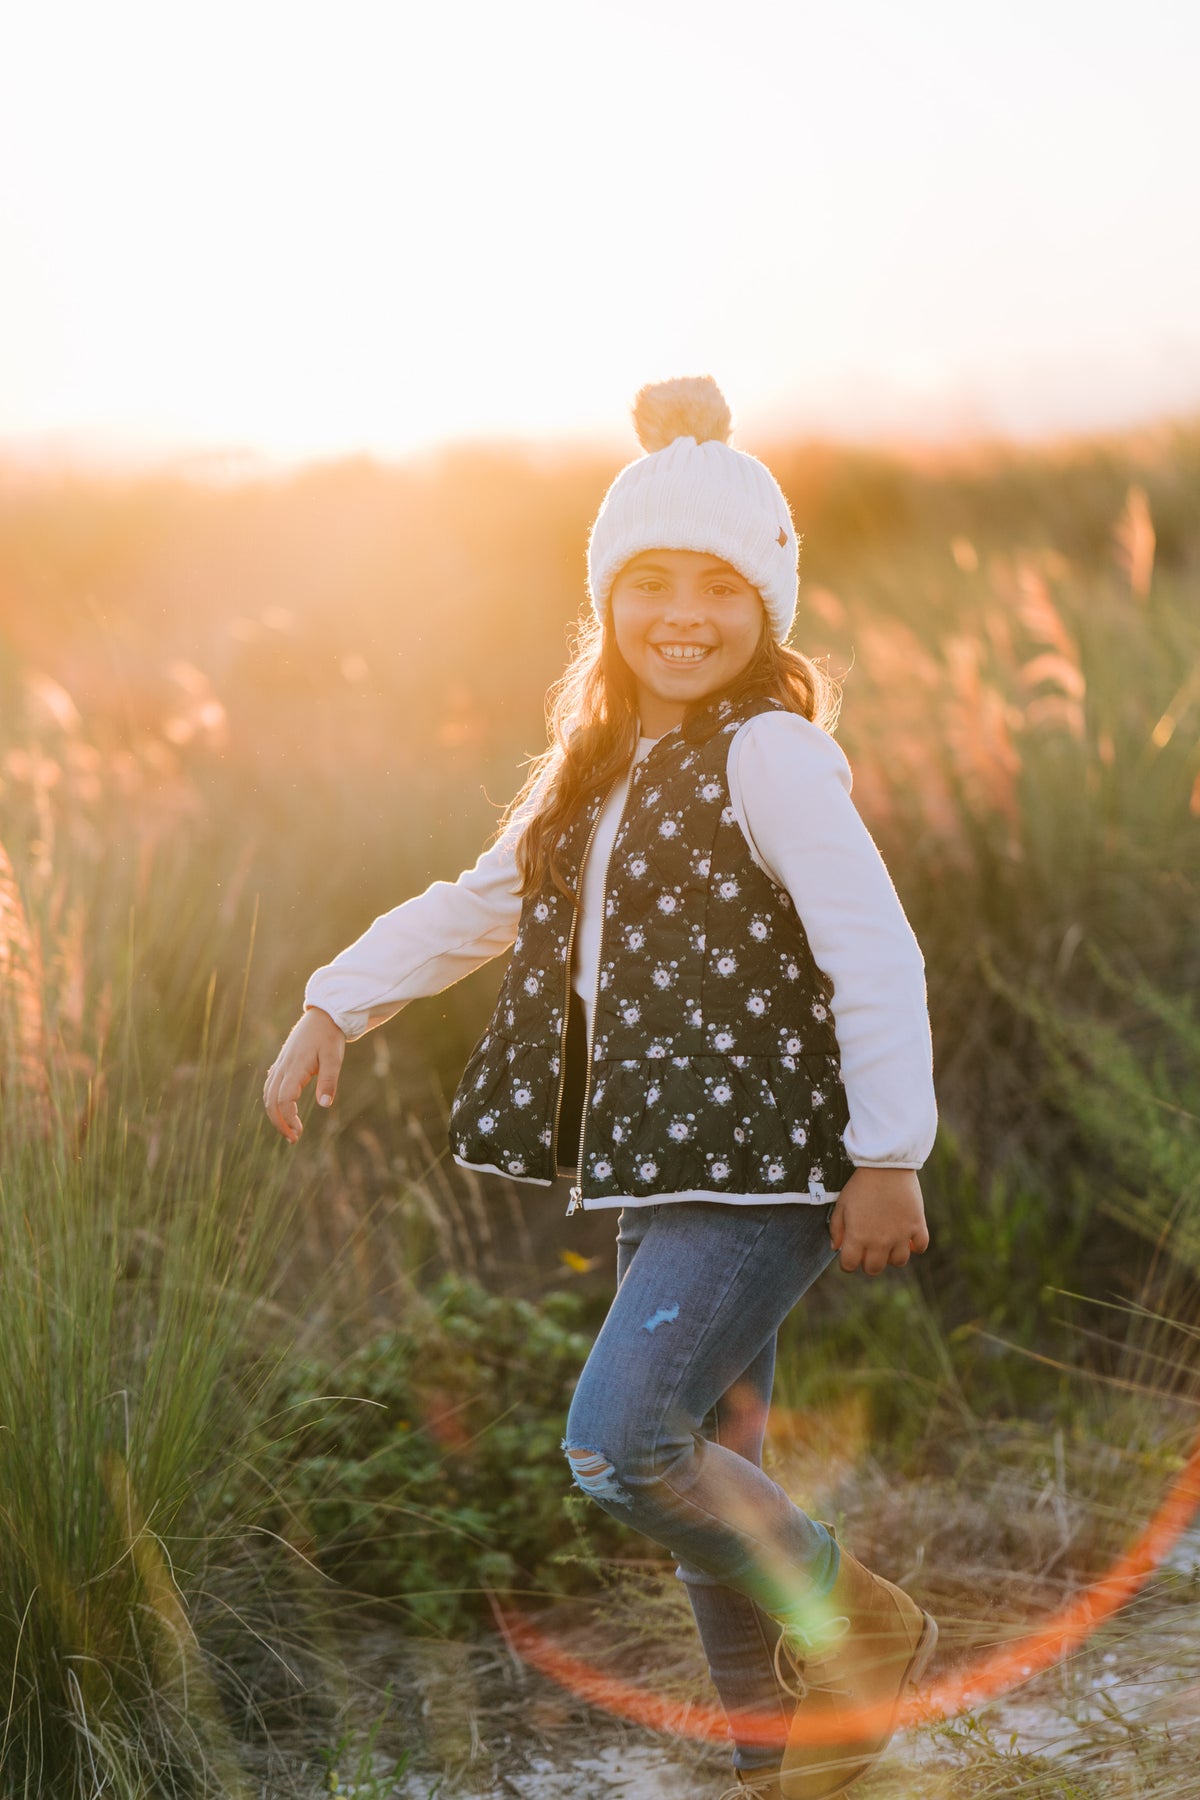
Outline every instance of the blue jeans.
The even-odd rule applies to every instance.
[[[778,1765],[795,1701],[777,1682],[773,1652],[784,1622],[803,1619],[803,1598],[828,1594],[838,1571],[839,1551],[832,1534],[802,1511],[760,1467],[779,1325],[811,1284],[836,1258],[828,1237],[833,1206],[797,1203],[749,1205],[679,1202],[622,1209],[618,1229],[617,1293],[575,1389],[563,1443],[577,1484],[611,1514],[667,1548],[677,1561],[676,1575],[685,1583],[715,1687],[728,1714],[751,1711],[770,1718],[772,1741],[735,1735],[734,1766],[747,1770]]]

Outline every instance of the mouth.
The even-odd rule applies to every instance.
[[[667,642],[654,644],[650,647],[660,659],[675,666],[701,663],[710,655],[714,647],[691,643],[675,643]]]

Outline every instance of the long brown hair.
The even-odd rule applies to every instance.
[[[609,607],[603,627],[591,614],[582,622],[571,661],[547,697],[548,749],[531,763],[526,782],[507,810],[498,829],[502,832],[520,814],[528,813],[516,850],[523,896],[537,891],[548,876],[572,900],[578,899],[560,876],[554,854],[562,833],[590,797],[607,788],[623,773],[636,752],[638,733],[637,689],[634,678],[617,645]],[[751,697],[768,697],[830,731],[840,710],[841,690],[835,679],[799,651],[776,642],[765,614],[758,645],[748,665],[718,693],[707,694],[689,709],[688,718],[718,697],[738,702]]]

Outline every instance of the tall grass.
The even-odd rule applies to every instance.
[[[0,1097],[0,1672],[0,1792],[29,1798],[246,1792],[247,1743],[292,1719],[333,1609],[350,1598],[302,1559],[406,1604],[406,1620],[467,1627],[466,1591],[585,1555],[568,1526],[553,1542],[558,1450],[522,1413],[524,1339],[545,1351],[546,1411],[611,1283],[611,1219],[574,1219],[448,1169],[441,1146],[446,1094],[487,1011],[494,970],[412,1010],[348,1054],[336,1108],[293,1154],[270,1135],[257,1106],[263,1069],[299,1008],[304,976],[388,905],[472,860],[540,737],[542,693],[559,668],[580,595],[586,523],[611,469],[466,454],[401,471],[354,464],[220,495],[173,483],[0,490]],[[948,1617],[947,1654],[1052,1605],[1101,1566],[1179,1462],[1194,1407],[1198,1021],[1186,999],[1200,979],[1200,637],[1195,606],[1200,431],[932,465],[808,448],[774,458],[806,532],[798,642],[846,677],[841,728],[860,804],[926,951],[942,1133],[922,1178],[935,1246],[901,1278],[822,1282],[784,1333],[774,1454]],[[445,1320],[418,1293],[448,1268],[530,1292],[573,1280],[582,1306],[528,1317],[465,1283]],[[1055,1793],[1046,1769],[1009,1766],[971,1740],[968,1792]],[[411,1457],[379,1410],[323,1403],[345,1374],[410,1421]],[[913,1509],[930,1522],[923,1565],[908,1570]],[[483,1316],[508,1349],[489,1361],[471,1348]]]
[[[0,1553],[0,1792],[33,1796],[247,1793],[222,1703],[220,1669],[201,1643],[202,1622],[246,1599],[245,1544],[270,1502],[254,1464],[263,1417],[285,1339],[263,1328],[262,1307],[300,1193],[267,1156],[246,1102],[234,1028],[225,1042],[216,1021],[215,981],[192,969],[203,1003],[199,1041],[178,1029],[175,1066],[187,1069],[164,1108],[135,1043],[148,1024],[133,975],[151,946],[132,936],[124,959],[109,945],[118,981],[104,1043],[90,1039],[90,1017],[72,1047],[45,1034],[45,992],[28,977],[34,936],[10,869],[2,882],[10,976],[3,989],[5,1058],[0,1139]],[[151,915],[148,929],[169,933],[170,921]],[[172,1033],[157,1022],[158,1049]],[[91,1063],[84,1080],[70,1058]]]

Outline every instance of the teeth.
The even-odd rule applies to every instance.
[[[700,660],[708,654],[709,647],[693,645],[665,644],[660,644],[656,646],[660,655],[672,660],[687,660],[696,661]]]

